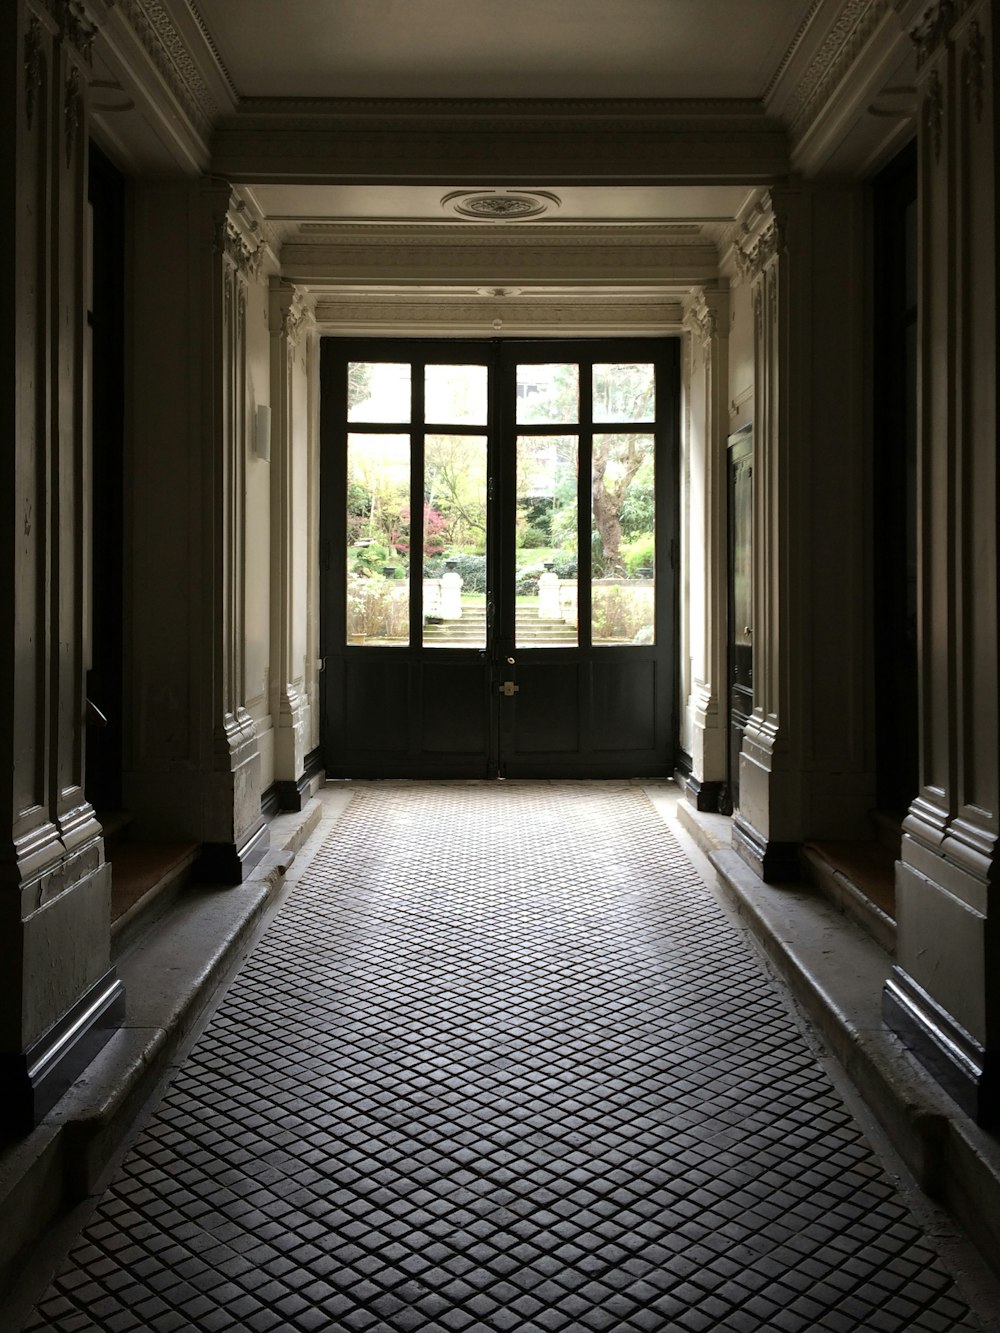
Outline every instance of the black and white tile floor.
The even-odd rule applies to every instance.
[[[980,1328],[811,1051],[757,957],[733,928],[639,788],[626,784],[360,785],[357,796],[233,983],[27,1324],[31,1330],[317,1330],[564,1333],[795,1330],[968,1330]]]

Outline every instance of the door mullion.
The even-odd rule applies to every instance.
[[[423,362],[415,360],[411,362],[411,424],[410,443],[411,452],[410,499],[410,586],[409,590],[410,648],[416,650],[422,648],[423,628],[423,547],[425,436],[424,414],[425,402],[424,369]]]
[[[580,651],[589,654],[592,644],[592,590],[592,494],[593,406],[593,372],[590,359],[580,357],[579,397],[578,492],[578,557],[577,561],[578,643]]]

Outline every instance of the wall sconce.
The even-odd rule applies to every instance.
[[[265,461],[270,461],[271,417],[271,410],[269,405],[259,405],[256,409],[253,438],[253,452],[256,457]]]

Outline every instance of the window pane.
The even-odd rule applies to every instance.
[[[488,367],[479,365],[427,365],[425,369],[425,399],[424,420],[430,423],[464,425],[485,425],[487,421],[488,391]]]
[[[613,364],[594,364],[593,369],[593,420],[597,423],[630,423],[651,422],[655,420],[655,390],[654,367],[652,363],[617,363]]]
[[[374,422],[409,423],[411,415],[410,365],[406,364],[359,362],[350,362],[348,366],[348,422]]]
[[[593,444],[592,487],[592,640],[595,645],[653,644],[654,640],[655,571],[654,436],[645,434],[623,433],[594,436]]]
[[[555,423],[576,423],[579,419],[579,366],[575,364],[523,364],[516,367],[516,421],[518,425]]]
[[[486,642],[487,438],[483,435],[428,435],[425,442],[423,545],[423,622],[422,640],[424,647],[485,648]]]
[[[515,641],[518,647],[572,647],[577,645],[578,441],[575,436],[518,436],[516,448],[516,496]]]
[[[348,435],[347,482],[347,643],[404,647],[409,641],[409,616],[410,440],[408,435]]]

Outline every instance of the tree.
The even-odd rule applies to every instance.
[[[594,437],[592,461],[594,523],[602,545],[605,574],[616,575],[627,573],[621,552],[623,504],[633,481],[649,456],[652,437],[629,433],[620,435],[598,435]]]

